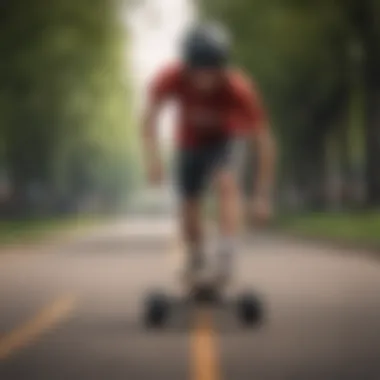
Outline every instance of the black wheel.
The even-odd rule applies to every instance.
[[[240,321],[243,325],[250,326],[258,324],[262,319],[263,315],[262,305],[258,297],[250,293],[246,293],[239,297],[237,304],[237,309],[238,317]]]
[[[149,327],[156,328],[162,327],[168,319],[170,310],[170,303],[168,298],[164,294],[160,293],[156,293],[149,295],[146,301],[144,313],[144,320],[145,324]]]

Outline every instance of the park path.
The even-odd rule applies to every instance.
[[[365,256],[347,254],[342,250],[324,248],[283,238],[259,235],[244,242],[237,259],[234,290],[251,288],[260,293],[266,310],[264,323],[256,329],[246,330],[239,326],[232,311],[198,310],[182,316],[162,331],[147,331],[141,323],[141,303],[148,290],[157,286],[167,289],[168,293],[178,291],[176,272],[181,261],[181,251],[176,236],[173,219],[163,217],[149,218],[135,218],[117,221],[86,231],[69,239],[49,245],[30,254],[0,255],[0,380],[94,380],[117,379],[229,380],[378,380],[380,376],[380,264]]]

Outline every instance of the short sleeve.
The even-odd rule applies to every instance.
[[[173,96],[176,91],[179,79],[179,70],[178,66],[172,66],[164,67],[153,79],[149,85],[148,90],[148,98],[151,102],[156,103],[160,103],[164,101]]]

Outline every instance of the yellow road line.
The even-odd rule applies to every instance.
[[[12,331],[4,336],[0,337],[0,361],[6,359],[17,351],[32,343],[45,332],[52,329],[61,322],[68,316],[75,306],[76,300],[74,296],[65,296],[55,301],[43,309],[28,322]]]
[[[218,364],[217,351],[217,344],[215,334],[213,327],[211,310],[201,308],[195,312],[195,324],[193,332],[192,330],[191,343],[191,348],[192,360],[191,365],[192,373],[191,380],[220,380],[221,378],[220,368]]]
[[[190,338],[191,340],[191,364],[190,368],[191,372],[191,380],[218,380],[222,379],[220,368],[218,361],[216,335],[213,326],[212,310],[200,307],[194,311],[194,325],[192,329]],[[185,250],[184,244],[180,238],[177,235],[173,243],[173,248],[170,253],[170,257],[176,266],[181,263],[183,265]]]

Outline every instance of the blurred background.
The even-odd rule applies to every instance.
[[[280,148],[276,196],[278,211],[276,226],[307,234],[375,243],[379,241],[380,217],[376,211],[380,204],[380,3],[375,0],[302,1],[254,0],[149,0],[119,1],[99,0],[14,1],[2,0],[0,4],[0,224],[0,240],[17,227],[29,225],[31,220],[46,226],[75,216],[123,213],[153,204],[159,208],[162,191],[145,190],[140,150],[139,117],[147,82],[159,67],[176,56],[177,41],[183,30],[195,18],[215,18],[225,23],[233,34],[235,63],[241,66],[254,78],[262,92]],[[172,112],[169,108],[162,121],[163,153],[170,164]],[[251,193],[254,174],[254,157],[245,154],[241,175],[247,196]],[[164,191],[166,199],[171,199],[170,187]]]
[[[0,0],[0,380],[110,379],[217,380],[222,378],[237,380],[380,380],[380,270],[378,256],[380,247],[380,0]],[[190,308],[173,314],[162,332],[145,329],[145,298],[159,287],[165,296],[188,295],[178,275],[184,264],[184,248],[179,240],[172,175],[174,109],[169,106],[161,120],[162,153],[168,169],[168,180],[162,188],[147,187],[140,143],[140,118],[148,82],[161,66],[177,57],[178,40],[186,27],[198,18],[218,19],[228,26],[233,37],[234,63],[246,70],[261,90],[279,147],[278,178],[275,190],[276,216],[271,229],[242,233],[230,288],[233,298],[246,289],[258,294],[263,306],[263,325],[249,331],[241,326],[236,308]],[[239,173],[246,198],[252,195],[257,158],[242,145]]]

